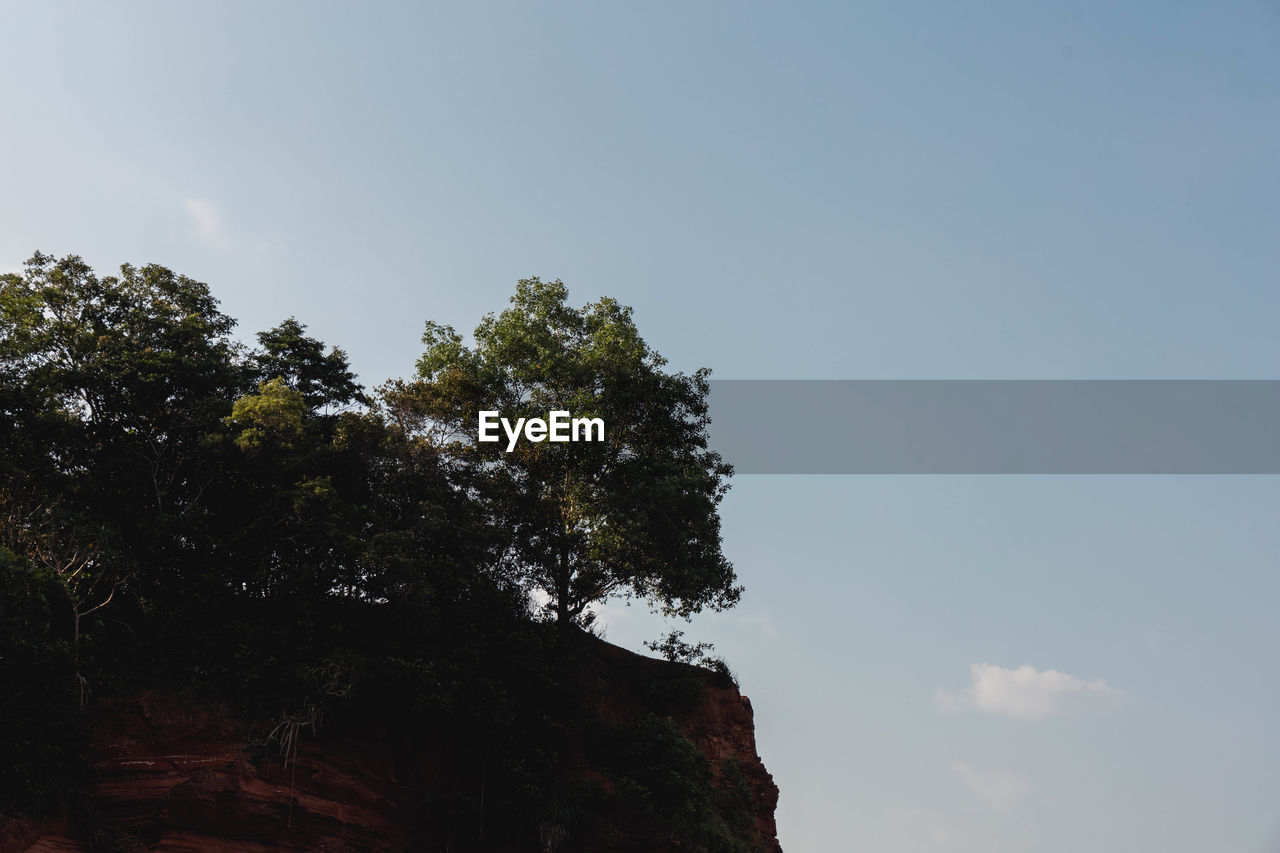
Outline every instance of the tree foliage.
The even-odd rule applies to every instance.
[[[593,604],[615,595],[637,595],[667,613],[687,616],[706,607],[731,607],[741,594],[731,565],[722,553],[718,509],[733,469],[707,446],[707,370],[686,374],[665,370],[666,360],[644,342],[634,324],[631,310],[606,297],[577,310],[568,304],[565,285],[533,278],[520,281],[508,309],[482,319],[470,348],[453,328],[429,322],[423,338],[427,348],[418,363],[418,381],[391,386],[385,395],[413,429],[433,436],[443,453],[485,475],[487,501],[496,524],[507,533],[506,566],[529,585],[546,593],[560,623],[584,618]],[[478,413],[495,410],[508,419],[546,417],[555,410],[570,412],[574,418],[601,418],[606,426],[604,442],[521,442],[510,451],[505,442],[477,442]]]
[[[106,604],[126,582],[138,590],[178,575],[179,552],[192,541],[180,533],[202,509],[201,498],[219,473],[208,440],[246,379],[230,334],[235,322],[220,312],[207,286],[159,266],[122,266],[118,276],[99,277],[75,255],[60,259],[36,253],[22,272],[0,278],[0,360],[8,442],[0,468],[5,546],[58,574],[69,588],[78,618]]]
[[[279,378],[302,395],[311,409],[326,410],[331,407],[342,407],[354,402],[367,402],[364,393],[350,369],[344,352],[335,346],[326,354],[322,342],[305,334],[306,327],[291,316],[277,327],[257,334],[261,349],[252,355],[252,364],[261,382]]]

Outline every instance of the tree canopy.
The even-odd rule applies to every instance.
[[[689,615],[707,607],[731,607],[741,594],[733,568],[722,552],[718,508],[733,469],[707,446],[707,369],[688,374],[666,370],[667,361],[641,338],[629,309],[606,297],[577,310],[570,306],[564,283],[521,279],[508,309],[480,321],[470,348],[451,326],[427,324],[417,380],[388,387],[386,397],[416,431],[434,436],[438,447],[458,462],[484,474],[486,504],[506,538],[504,564],[528,584],[546,594],[559,622],[588,619],[590,606],[611,596],[637,595],[668,614]],[[479,412],[496,410],[509,419],[543,417],[556,410],[605,422],[604,442],[519,442],[516,447],[477,441]]]

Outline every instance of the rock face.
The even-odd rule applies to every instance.
[[[780,791],[759,757],[755,738],[754,715],[750,701],[730,681],[700,678],[702,695],[692,709],[670,713],[670,718],[709,761],[714,778],[719,785],[730,784],[726,777],[735,772],[745,781],[749,797],[748,811],[755,828],[755,843],[758,850],[781,853],[774,819]],[[635,685],[671,677],[674,670],[702,673],[696,668],[642,656],[608,643],[600,642],[596,652],[599,657],[598,690],[585,692],[596,697],[598,716],[624,721],[647,702],[635,692]]]
[[[94,774],[91,815],[101,841],[96,847],[65,818],[38,823],[0,822],[0,853],[96,850],[251,853],[445,850],[447,846],[423,826],[413,786],[430,757],[397,755],[376,742],[301,735],[287,763],[274,749],[259,747],[270,728],[245,722],[219,707],[196,707],[172,694],[152,691],[101,704],[89,726]],[[703,679],[701,702],[686,713],[668,716],[708,760],[715,783],[745,785],[756,850],[780,853],[773,816],[779,792],[757,755],[751,704],[734,686]],[[636,675],[669,673],[683,666],[645,658],[605,643],[598,643],[596,681],[603,690],[590,698],[601,715],[623,722],[634,712],[626,687]],[[635,839],[622,845],[615,839],[566,843],[563,850],[685,850],[689,847],[674,840],[655,845]],[[601,775],[584,766],[583,776]]]

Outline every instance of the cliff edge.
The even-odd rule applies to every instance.
[[[278,722],[244,720],[222,705],[191,701],[174,693],[151,690],[97,704],[89,720],[90,758],[94,774],[88,805],[75,820],[67,816],[44,821],[11,821],[0,827],[0,853],[72,851],[222,851],[242,853],[469,850],[556,853],[580,851],[644,851],[747,850],[780,853],[774,816],[779,792],[757,754],[751,704],[727,678],[691,666],[647,658],[593,638],[587,638],[577,698],[590,724],[566,735],[560,757],[597,812],[575,820],[555,815],[530,823],[526,843],[486,841],[486,827],[504,818],[484,811],[484,768],[459,773],[446,758],[452,744],[428,732],[411,748],[385,741],[374,725],[363,731],[295,728],[293,742],[281,737]],[[662,796],[663,784],[644,786],[647,740],[620,742],[611,732],[648,731],[661,749],[693,746],[692,762],[708,779],[717,819],[726,814],[739,823],[732,837],[691,838],[678,827],[639,824],[615,803],[619,791],[640,790],[644,797]],[[462,822],[448,812],[450,791],[479,784],[480,814]],[[683,796],[678,786],[667,794]]]

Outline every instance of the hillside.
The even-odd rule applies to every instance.
[[[247,721],[223,705],[196,704],[174,693],[151,690],[103,702],[93,709],[89,725],[93,776],[89,805],[73,819],[70,807],[48,821],[12,820],[0,824],[0,853],[53,853],[57,851],[330,851],[460,850],[671,851],[705,849],[708,838],[692,839],[670,826],[638,823],[618,794],[619,786],[635,786],[646,770],[663,771],[665,765],[621,762],[584,727],[569,743],[574,776],[594,795],[598,813],[576,826],[526,826],[511,839],[511,816],[495,810],[466,825],[451,820],[448,811],[432,807],[460,788],[484,787],[484,768],[456,764],[457,746],[446,737],[427,737],[411,750],[398,749],[375,724],[362,731],[303,733],[287,764],[268,735],[274,721]],[[695,747],[709,774],[718,818],[741,821],[736,841],[726,823],[723,849],[779,851],[774,820],[778,791],[756,752],[751,705],[734,685],[695,667],[646,658],[583,634],[587,655],[581,685],[596,688],[582,699],[595,726],[631,732],[668,721]]]

